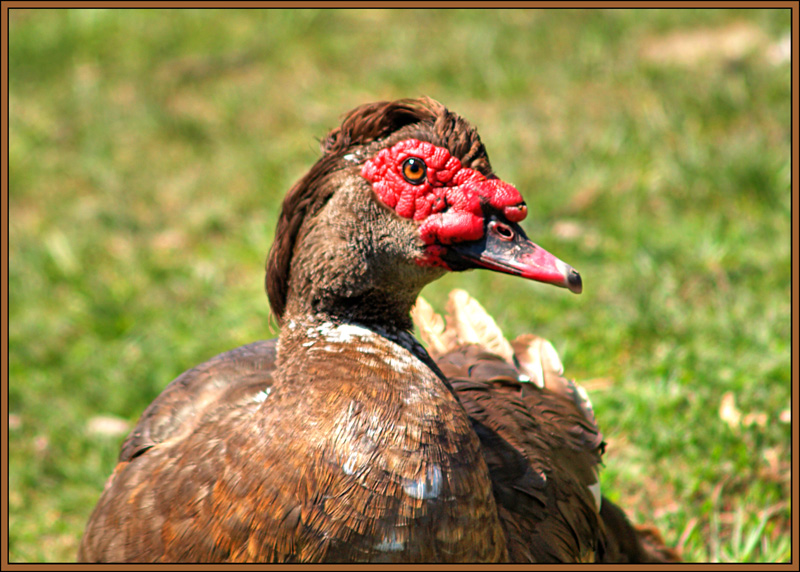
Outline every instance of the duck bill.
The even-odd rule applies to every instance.
[[[569,289],[574,293],[580,293],[582,289],[582,281],[580,275],[576,270],[530,240],[519,225],[506,221],[490,221],[481,240],[449,245],[443,259],[454,270],[465,270],[471,268],[482,268],[513,275]]]

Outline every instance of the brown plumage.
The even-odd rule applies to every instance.
[[[633,527],[621,509],[600,495],[599,476],[601,457],[605,447],[586,391],[564,375],[561,360],[550,342],[533,334],[524,334],[509,343],[493,320],[478,303],[464,291],[455,290],[450,293],[445,320],[436,314],[423,298],[419,298],[411,314],[434,359],[455,389],[481,439],[509,548],[510,560],[518,562],[679,562],[678,553],[664,543],[656,529],[651,527]]]
[[[323,157],[287,194],[267,264],[266,289],[282,332],[277,340],[261,341],[224,353],[176,378],[148,408],[123,445],[119,460],[87,525],[78,556],[81,561],[156,562],[470,562],[603,560],[612,549],[627,558],[623,544],[610,537],[593,493],[603,445],[594,418],[575,385],[555,374],[557,356],[533,342],[515,350],[517,364],[473,344],[439,356],[439,366],[411,335],[410,310],[423,286],[447,272],[483,267],[581,291],[580,277],[574,270],[528,240],[518,223],[527,212],[518,191],[495,177],[475,128],[437,102],[424,99],[371,104],[355,109],[323,142]],[[520,380],[534,370],[542,373],[534,384]]]

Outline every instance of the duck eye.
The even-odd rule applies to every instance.
[[[405,179],[410,183],[416,185],[423,183],[426,176],[426,166],[425,162],[418,158],[414,157],[410,157],[403,162],[402,169],[402,173]]]

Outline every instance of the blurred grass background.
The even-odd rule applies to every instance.
[[[791,560],[790,439],[790,10],[350,10],[11,10],[9,23],[10,125],[9,557],[12,562],[73,561],[84,525],[113,467],[121,441],[148,403],[179,373],[224,350],[273,335],[263,285],[263,263],[272,238],[281,198],[318,157],[317,142],[351,108],[364,102],[428,94],[478,125],[497,173],[522,191],[531,212],[524,225],[531,238],[581,271],[586,286],[582,296],[500,275],[474,272],[449,276],[424,290],[427,300],[442,309],[450,288],[466,287],[512,336],[532,330],[552,340],[571,375],[586,385],[609,444],[602,489],[637,521],[655,524],[687,560],[772,562]]]

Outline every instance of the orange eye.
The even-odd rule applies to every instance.
[[[424,161],[415,157],[410,157],[403,162],[402,169],[402,173],[405,179],[410,183],[416,185],[423,183],[425,181],[426,173],[426,165]]]

